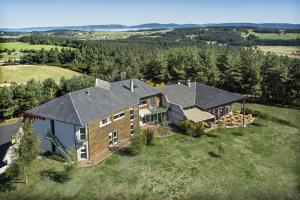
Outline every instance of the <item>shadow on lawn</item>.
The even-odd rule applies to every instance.
[[[128,147],[124,147],[116,151],[116,153],[122,156],[126,156],[131,157],[137,155],[137,152],[132,149],[133,148]]]
[[[217,152],[211,151],[207,153],[212,157],[216,158],[220,158],[221,156],[222,155],[215,153]]]
[[[47,169],[40,172],[41,179],[44,180],[46,178],[47,178],[54,181],[59,183],[63,183],[67,182],[71,179],[70,174],[69,172],[65,171],[58,171],[53,168],[49,168],[51,169]]]
[[[12,184],[12,178],[4,173],[5,174],[1,174],[0,177],[0,192],[3,192],[15,190],[16,187]]]

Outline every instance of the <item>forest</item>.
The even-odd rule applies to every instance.
[[[2,117],[16,115],[41,103],[64,94],[68,92],[93,85],[94,77],[109,81],[116,81],[121,79],[121,73],[125,72],[128,78],[137,78],[151,81],[155,83],[171,83],[184,82],[188,80],[196,81],[221,88],[229,91],[245,95],[252,101],[268,104],[276,104],[294,106],[300,106],[300,60],[268,53],[266,54],[254,48],[247,47],[249,40],[236,39],[242,36],[235,34],[229,34],[225,36],[221,33],[226,29],[213,29],[212,34],[205,34],[204,30],[186,29],[175,29],[177,30],[168,32],[163,36],[155,35],[146,38],[133,36],[126,39],[114,40],[76,40],[69,37],[63,37],[41,34],[33,34],[21,37],[20,41],[36,44],[48,44],[66,47],[61,49],[53,48],[48,51],[42,49],[38,51],[34,50],[26,51],[17,63],[26,64],[46,64],[60,66],[89,75],[69,80],[62,80],[58,86],[52,79],[42,83],[31,81],[25,85],[16,85],[0,88],[2,94],[0,105]],[[228,45],[202,42],[210,37],[218,37],[220,42]],[[185,35],[196,35],[195,40],[189,39]],[[52,91],[49,97],[49,87]],[[29,95],[39,95],[34,97]]]

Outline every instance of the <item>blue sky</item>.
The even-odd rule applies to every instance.
[[[77,25],[100,24],[121,24],[130,25],[153,22],[164,23],[195,23],[199,24],[208,23],[241,22],[270,23],[275,22],[300,23],[300,0],[202,0],[151,0],[147,1],[139,0],[0,0],[0,27],[24,27],[47,26]]]

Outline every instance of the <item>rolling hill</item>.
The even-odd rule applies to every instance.
[[[164,29],[187,28],[198,27],[225,26],[223,27],[230,26],[244,26],[251,27],[266,28],[289,29],[300,29],[300,24],[280,23],[221,23],[199,24],[184,24],[168,23],[164,24],[156,23],[145,23],[147,24],[142,24],[130,26],[123,25],[119,24],[97,25],[74,26],[62,26],[42,27],[38,27],[16,28],[0,28],[0,31],[5,32],[29,32],[40,31],[63,30],[71,30],[94,31],[119,31],[123,30],[124,31],[131,30],[154,29]]]
[[[38,81],[42,81],[48,78],[51,78],[56,81],[59,81],[62,77],[69,78],[80,75],[80,73],[74,71],[59,67],[46,65],[9,65],[7,66],[0,66],[0,85],[3,85],[8,84],[12,82],[20,83],[24,83],[32,79],[34,79]]]

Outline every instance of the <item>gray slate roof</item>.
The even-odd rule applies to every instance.
[[[128,93],[139,99],[150,96],[155,95],[160,93],[161,92],[157,89],[149,86],[144,82],[140,80],[136,79],[131,79],[133,82],[134,86],[134,90],[133,94],[130,90],[130,79],[126,79],[128,80],[124,80],[111,83],[111,86],[119,88],[120,90],[122,89]]]
[[[191,83],[191,87],[182,84],[178,85],[179,84],[170,85],[160,88],[161,93],[165,95],[169,102],[179,105],[184,108],[194,106],[196,106],[204,110],[224,105],[243,100],[244,98],[243,96],[236,94],[214,87],[199,83],[195,82]]]
[[[65,122],[80,125],[85,125],[89,122],[98,118],[106,116],[112,113],[125,108],[138,104],[140,98],[160,93],[160,91],[156,89],[150,87],[142,81],[136,79],[132,79],[136,90],[132,93],[130,90],[130,80],[125,80],[111,83],[109,89],[109,90],[99,87],[93,87],[72,92],[53,100],[41,105],[26,112],[25,114],[30,115],[34,115],[42,117],[47,118],[53,119]]]

